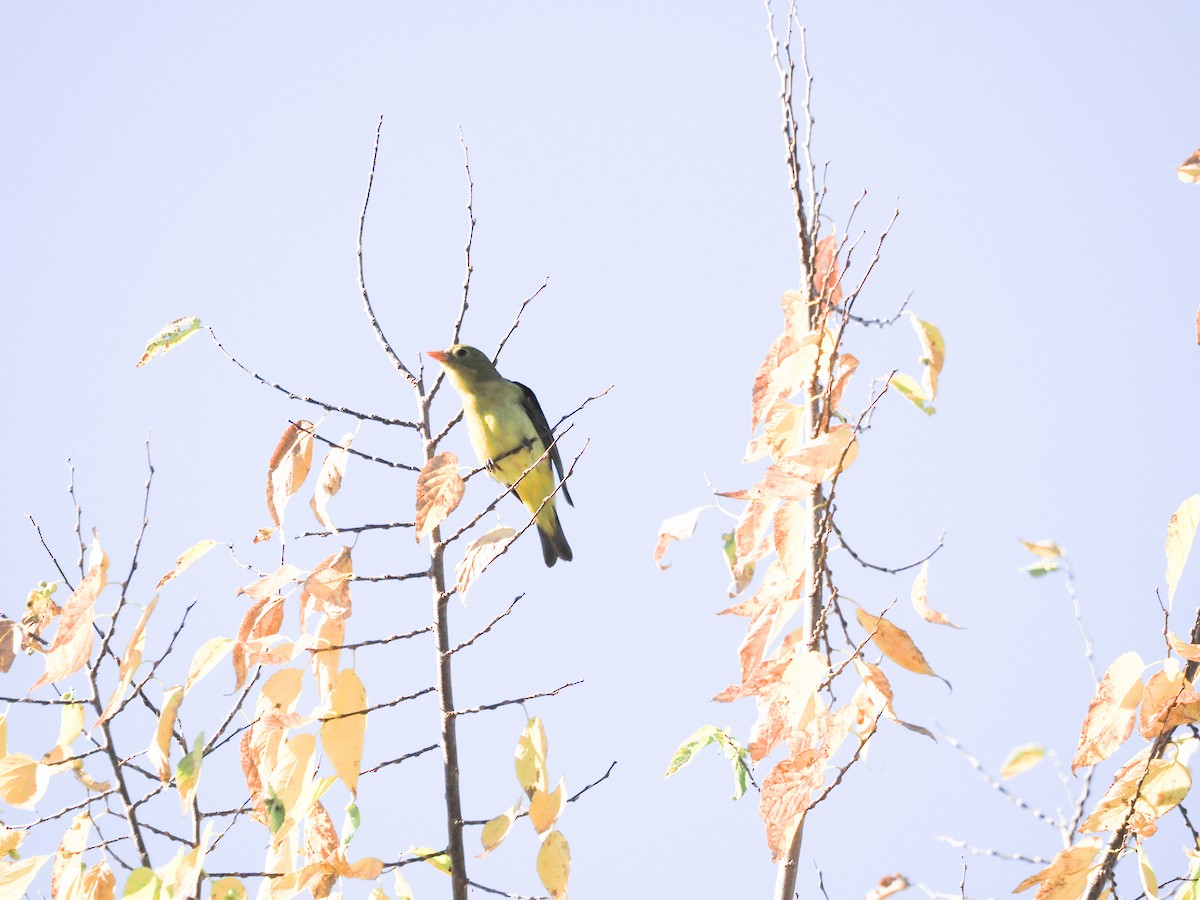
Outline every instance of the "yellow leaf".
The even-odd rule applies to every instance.
[[[225,637],[216,637],[209,640],[196,651],[192,659],[184,689],[185,693],[191,689],[194,685],[217,665],[232,649],[234,645],[233,639]]]
[[[1139,728],[1143,737],[1151,739],[1180,725],[1185,725],[1200,721],[1200,695],[1180,670],[1178,660],[1168,659],[1161,670],[1153,675],[1146,684],[1142,697],[1139,721]]]
[[[1144,852],[1142,841],[1138,840],[1135,844],[1135,848],[1139,866],[1139,872],[1145,896],[1151,900],[1158,900],[1158,883],[1153,869]]]
[[[275,527],[281,527],[284,508],[289,498],[299,490],[306,478],[311,465],[314,425],[309,421],[301,420],[288,426],[276,446],[269,460],[266,493],[266,500],[268,512]]]
[[[910,311],[905,311],[913,325],[921,345],[922,353],[919,361],[924,367],[922,374],[922,384],[923,392],[929,401],[935,400],[940,372],[944,364],[945,352],[944,340],[938,328],[930,323],[921,320]]]
[[[414,896],[410,887],[398,869],[394,874],[394,888],[396,895],[396,900],[414,900]]]
[[[1196,494],[1183,501],[1172,516],[1168,526],[1166,545],[1167,564],[1165,578],[1168,590],[1168,606],[1172,603],[1183,570],[1191,550],[1197,527],[1200,522],[1200,494]]]
[[[210,888],[210,900],[247,900],[247,891],[241,880],[235,877],[223,877],[212,882]]]
[[[149,340],[141,357],[135,367],[142,367],[152,359],[176,346],[197,332],[201,327],[201,322],[199,318],[194,316],[183,316],[171,322],[165,326]]]
[[[163,783],[169,782],[171,775],[169,758],[171,753],[169,749],[176,716],[184,694],[182,686],[175,685],[166,690],[154,738],[147,752],[147,758],[157,773]]]
[[[460,561],[456,567],[456,589],[464,599],[476,579],[482,572],[507,546],[516,532],[509,526],[498,526],[468,544]]]
[[[562,812],[565,802],[565,783],[562,778],[553,792],[535,790],[530,800],[529,815],[531,823],[538,834],[543,834],[552,828],[557,822]]]
[[[201,558],[221,542],[209,539],[205,539],[198,542],[186,550],[177,558],[174,568],[161,577],[155,588],[156,591],[160,590],[163,586],[171,581]]]
[[[560,831],[551,831],[543,838],[541,847],[537,856],[536,866],[539,877],[553,900],[567,900],[567,888],[570,871],[570,849],[567,841]]]
[[[423,846],[412,846],[407,852],[418,857],[427,857],[424,861],[429,863],[433,867],[447,875],[451,875],[451,861],[448,854],[436,851],[431,848]]]
[[[1027,550],[1039,558],[1044,559],[1055,559],[1065,557],[1065,551],[1052,540],[1033,541],[1029,541],[1022,539],[1018,539],[1020,544]]]
[[[858,607],[855,612],[859,623],[867,632],[872,634],[871,639],[882,653],[889,659],[906,670],[919,674],[936,677],[950,685],[934,672],[907,632],[883,618],[882,614],[875,616]]]
[[[163,879],[151,869],[146,867],[141,867],[131,872],[126,882],[123,894],[123,900],[159,900],[162,894]]]
[[[1006,780],[1031,769],[1039,763],[1045,756],[1045,749],[1039,744],[1026,744],[1013,749],[1003,763],[1000,770],[1001,778]]]
[[[911,376],[901,372],[896,372],[890,378],[889,385],[894,388],[920,410],[928,415],[933,415],[936,411],[930,403],[930,399],[923,389]]]
[[[1059,852],[1048,867],[1024,880],[1014,889],[1013,893],[1020,893],[1035,885],[1039,886],[1034,900],[1079,900],[1084,894],[1094,858],[1100,849],[1100,841],[1091,837]]]
[[[359,677],[353,668],[347,668],[338,673],[330,695],[330,710],[333,716],[322,721],[320,732],[322,745],[336,772],[352,794],[356,793],[357,783],[361,768],[366,722],[365,712],[367,701],[365,690]]]
[[[315,491],[310,505],[318,521],[330,531],[337,531],[329,516],[327,510],[328,501],[338,493],[350,455],[350,451],[355,435],[347,432],[336,447],[331,448],[324,460],[318,476]]]
[[[465,490],[465,483],[459,472],[459,460],[453,452],[444,452],[433,457],[426,462],[417,478],[416,487],[416,504],[415,537],[418,543],[435,529],[459,505]]]
[[[0,798],[11,805],[23,809],[33,809],[47,787],[51,770],[25,754],[13,753],[0,758]]]
[[[142,659],[147,622],[157,603],[157,594],[143,609],[138,622],[131,634],[125,653],[120,661],[118,683],[96,724],[97,726],[108,720],[119,708],[125,697],[125,692],[131,683],[134,674]]]
[[[191,811],[200,776],[204,745],[203,732],[196,739],[190,752],[182,757],[176,769],[176,784],[183,813],[187,816]]]
[[[28,832],[22,830],[10,828],[7,826],[0,824],[0,857],[12,855],[16,859],[16,851]]]
[[[515,770],[519,784],[529,797],[537,790],[547,791],[548,785],[546,769],[546,761],[548,750],[547,740],[543,724],[538,716],[529,719],[518,741],[515,756]]]
[[[1135,759],[1134,763],[1126,766],[1114,776],[1114,782],[1079,829],[1083,833],[1114,831],[1127,821],[1129,829],[1143,837],[1151,837],[1157,830],[1156,820],[1175,808],[1186,796],[1192,784],[1188,768],[1173,760],[1159,759],[1151,760]],[[1132,804],[1133,814],[1128,812]]]
[[[0,896],[15,898],[24,896],[42,866],[50,859],[50,855],[32,857],[15,863],[0,865]]]
[[[911,599],[914,608],[923,619],[934,624],[941,624],[957,629],[962,628],[948,619],[945,615],[931,608],[927,599],[928,577],[928,559],[922,565],[914,581],[911,592]]]
[[[1181,657],[1189,661],[1196,662],[1200,662],[1200,645],[1187,643],[1173,633],[1168,632],[1167,637],[1167,641],[1171,649]]]
[[[80,884],[79,900],[115,900],[115,877],[106,861],[101,862],[88,868],[83,874]],[[214,899],[217,894],[213,894]]]
[[[1143,690],[1143,685],[1140,676],[1145,667],[1138,653],[1128,652],[1113,662],[1098,685],[1082,727],[1080,741],[1072,763],[1072,771],[1084,766],[1093,765],[1109,757],[1132,733]]]
[[[52,867],[51,882],[51,896],[55,898],[64,898],[72,896],[77,890],[83,871],[81,856],[86,847],[92,824],[90,816],[85,812],[74,817],[70,826],[61,839]]]
[[[487,822],[482,829],[481,841],[484,851],[475,858],[483,858],[502,843],[509,832],[519,810],[519,803],[511,807]]]

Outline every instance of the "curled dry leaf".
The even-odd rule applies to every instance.
[[[902,874],[897,873],[882,877],[876,886],[865,896],[863,900],[883,900],[909,888],[910,884]]]
[[[165,326],[149,340],[142,355],[135,367],[142,367],[152,359],[161,354],[173,348],[196,333],[202,326],[199,318],[194,316],[183,316],[171,322]]]
[[[1083,766],[1093,765],[1108,758],[1132,733],[1143,692],[1143,684],[1140,677],[1145,666],[1138,654],[1131,651],[1117,658],[1109,667],[1097,688],[1082,727],[1080,741],[1072,763],[1072,772]]]
[[[660,527],[656,544],[653,555],[654,561],[662,569],[669,567],[669,563],[664,565],[661,561],[671,542],[690,538],[694,532],[700,514],[706,509],[713,508],[710,506],[700,506],[688,512],[665,519]]]
[[[131,683],[135,671],[141,663],[145,640],[145,631],[148,620],[158,601],[157,594],[144,608],[131,635],[125,652],[120,660],[118,684],[100,716],[93,727],[98,726],[109,719],[117,711],[124,699],[125,693]]]
[[[1181,670],[1176,660],[1168,659],[1162,670],[1154,674],[1147,683],[1142,696],[1139,724],[1140,734],[1147,739],[1151,739],[1178,726],[1200,721],[1200,695]]]
[[[331,448],[325,457],[318,475],[314,492],[310,505],[318,522],[331,531],[336,531],[336,527],[328,515],[327,506],[329,500],[339,492],[347,464],[350,457],[350,451],[355,435],[347,432],[342,438],[338,445]]]
[[[335,619],[345,619],[351,615],[350,583],[353,576],[351,548],[343,546],[339,551],[318,563],[303,583],[300,599],[301,623],[305,622],[311,613],[318,612]]]
[[[509,526],[498,526],[468,544],[461,559],[455,569],[456,581],[455,588],[464,600],[471,586],[493,560],[505,550],[517,532]]]
[[[835,234],[831,234],[817,241],[813,277],[813,289],[816,296],[833,306],[837,306],[842,302],[843,296],[840,271],[837,258],[838,243]]]
[[[934,624],[941,624],[958,630],[962,627],[954,623],[943,614],[933,609],[929,606],[927,598],[928,580],[928,559],[922,565],[913,583],[911,594],[912,604],[917,613],[925,620]]]
[[[266,501],[268,513],[275,527],[279,528],[282,524],[283,511],[288,499],[298,491],[306,479],[311,466],[314,426],[308,420],[301,420],[286,427],[269,460],[266,488]]]
[[[1179,179],[1185,183],[1200,183],[1200,148],[1187,158],[1181,165],[1177,167],[1177,172]]]
[[[460,474],[458,457],[453,452],[443,452],[429,459],[422,468],[416,483],[416,504],[415,537],[417,543],[439,526],[459,504],[465,492],[465,483]]]
[[[921,345],[921,356],[919,360],[923,367],[921,384],[925,395],[930,402],[936,398],[939,375],[944,364],[945,354],[944,340],[937,326],[921,320],[911,311],[905,311],[913,325]]]
[[[147,758],[163,783],[169,782],[171,775],[169,759],[169,749],[176,716],[184,695],[183,686],[176,685],[166,689],[154,737],[147,751]]]

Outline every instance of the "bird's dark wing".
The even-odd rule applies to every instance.
[[[564,477],[563,465],[557,445],[552,446],[554,436],[547,421],[546,417],[533,391],[527,386],[518,382],[513,382],[522,390],[522,407],[532,423],[543,446],[550,448],[549,457],[562,483],[562,492],[568,503],[573,506],[573,501],[570,496]]]

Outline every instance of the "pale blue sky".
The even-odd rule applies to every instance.
[[[407,361],[446,344],[462,284],[466,210],[459,128],[470,147],[478,223],[467,341],[494,347],[522,299],[550,279],[502,358],[501,371],[534,387],[552,420],[612,382],[617,388],[579,418],[565,451],[591,439],[562,519],[577,559],[547,572],[530,536],[459,613],[466,634],[526,590],[513,620],[464,658],[458,697],[467,706],[587,679],[563,697],[532,706],[548,723],[552,767],[575,791],[619,761],[612,778],[569,809],[561,825],[574,848],[573,897],[764,896],[774,880],[753,798],[731,805],[727,772],[714,756],[666,782],[661,777],[676,743],[706,721],[746,731],[753,709],[706,703],[735,677],[739,624],[711,614],[727,605],[715,516],[657,572],[649,559],[660,520],[708,501],[705,474],[720,490],[744,486],[750,379],[781,324],[777,301],[797,273],[773,68],[760,4],[614,3],[593,6],[523,3],[15,7],[0,12],[0,213],[3,376],[9,387],[8,483],[0,523],[9,571],[7,614],[51,568],[24,516],[32,512],[67,562],[74,557],[66,458],[74,459],[85,525],[98,527],[120,572],[140,519],[147,433],[156,468],[139,603],[181,550],[203,537],[235,541],[240,559],[265,569],[276,550],[254,549],[266,460],[287,419],[313,414],[244,377],[202,337],[140,371],[132,367],[148,337],[171,318],[198,314],[245,364],[299,391],[403,419],[414,414],[410,393],[378,352],[359,309],[353,247],[377,119],[384,137],[365,239],[367,283],[388,335]],[[839,491],[843,525],[858,552],[889,566],[919,557],[947,533],[930,573],[930,601],[968,629],[953,634],[901,619],[954,688],[895,671],[898,713],[955,734],[994,770],[1012,745],[1041,740],[1069,760],[1092,686],[1060,580],[1019,577],[1019,537],[1054,537],[1071,552],[1100,667],[1127,649],[1158,656],[1165,524],[1178,502],[1198,489],[1195,312],[1200,189],[1179,183],[1173,168],[1200,144],[1190,6],[843,3],[803,9],[815,77],[816,157],[830,161],[826,215],[839,227],[858,193],[869,192],[854,224],[873,242],[899,198],[901,213],[860,311],[888,316],[912,290],[912,307],[944,332],[948,356],[934,418],[888,397]],[[1053,856],[1058,836],[1002,802],[949,747],[885,726],[869,756],[808,828],[799,884],[812,896],[814,858],[834,899],[861,897],[880,876],[898,871],[942,891],[957,892],[961,853],[933,840],[940,833],[1004,851]],[[440,838],[425,813],[440,784],[429,756],[367,798],[355,850],[383,855]],[[484,819],[516,800],[509,758],[523,718],[511,709],[467,725],[466,815]],[[197,638],[236,629],[245,574],[214,554],[159,602],[162,629],[198,598]],[[411,483],[354,462],[331,510],[339,524],[410,517]],[[361,587],[350,632],[357,639],[414,627],[428,606],[423,587]],[[373,700],[426,684],[428,648],[359,654]],[[915,367],[916,344],[904,323],[891,332],[850,332],[861,376]],[[370,724],[368,762],[432,743],[429,706]],[[486,884],[538,894],[525,837],[471,869]],[[409,571],[420,562],[407,533],[364,537],[355,549],[361,572]],[[844,591],[870,608],[907,598],[911,579],[868,576],[843,558]],[[968,895],[1005,896],[1031,867],[970,857]],[[356,446],[385,457],[414,459],[410,433],[365,426]],[[1015,784],[1050,811],[1067,802],[1049,767]],[[1165,835],[1149,851],[1161,874],[1181,872],[1180,836]],[[1188,630],[1198,582],[1189,572],[1178,594],[1176,631]],[[444,876],[409,870],[418,898],[442,895]],[[298,541],[293,562],[308,566],[336,548]],[[40,669],[26,661],[3,680],[20,692]],[[232,803],[242,780],[236,769],[203,777],[228,786]],[[467,505],[492,499],[483,481],[470,483]],[[353,424],[331,416],[321,429],[336,438]],[[447,445],[470,458],[463,434]]]

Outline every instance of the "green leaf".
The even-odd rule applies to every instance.
[[[361,823],[361,813],[356,803],[352,799],[345,808],[346,816],[343,824],[342,833],[342,844],[348,846]]]
[[[890,383],[899,393],[911,402],[920,410],[928,415],[935,414],[935,408],[929,403],[929,399],[920,385],[909,375],[897,372],[891,376]]]
[[[175,320],[167,325],[149,340],[143,353],[136,366],[141,367],[157,356],[171,349],[194,334],[202,327],[200,319],[194,316],[185,316]]]
[[[451,874],[451,861],[448,853],[435,851],[431,848],[422,846],[412,846],[407,852],[418,857],[427,857],[424,861],[446,874]]]
[[[141,867],[132,872],[126,882],[123,894],[124,900],[158,900],[163,884],[162,880],[151,868]]]
[[[732,799],[739,799],[747,792],[749,779],[748,750],[744,747],[724,729],[720,729],[711,725],[701,727],[679,746],[674,755],[664,777],[669,777],[692,761],[696,754],[705,747],[715,743],[720,746],[726,758],[733,762],[735,789]]]
[[[283,800],[277,796],[272,786],[264,803],[268,819],[268,825],[273,835],[277,833],[282,826],[286,816],[286,809]]]
[[[1034,577],[1040,577],[1058,570],[1060,568],[1058,560],[1039,560],[1020,568],[1018,571],[1026,573]]]
[[[1001,778],[1006,780],[1031,769],[1039,763],[1045,756],[1045,749],[1039,744],[1026,744],[1012,750],[1002,765],[1000,771]]]

